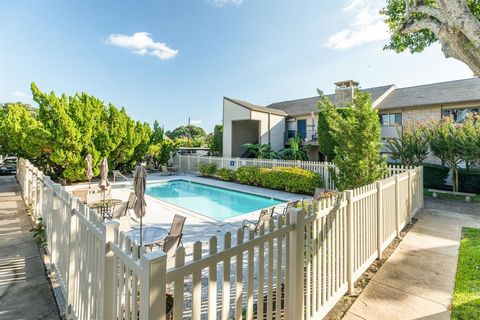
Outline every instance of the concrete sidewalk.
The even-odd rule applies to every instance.
[[[449,308],[454,290],[459,243],[463,226],[480,227],[480,217],[469,215],[430,209],[425,209],[423,213],[417,216],[418,220],[413,227],[386,262],[379,270],[351,307],[343,319],[390,319],[450,319],[450,312]]]
[[[39,251],[30,232],[31,226],[15,178],[10,176],[0,176],[0,319],[59,319],[58,312],[49,281],[47,279]]]

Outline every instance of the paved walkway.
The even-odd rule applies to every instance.
[[[31,227],[14,177],[6,176],[0,176],[0,319],[59,319],[58,313],[49,282],[47,280],[39,252],[30,232]]]
[[[476,216],[432,209],[425,209],[424,213],[417,216],[418,220],[388,260],[380,269],[360,295],[351,307],[343,319],[353,320],[358,319],[387,319],[391,320],[400,319],[450,319],[449,305],[453,294],[459,244],[462,226],[480,227],[480,217]]]

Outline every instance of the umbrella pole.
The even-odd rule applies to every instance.
[[[140,247],[142,247],[142,217],[140,217]]]

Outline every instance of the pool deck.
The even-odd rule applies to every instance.
[[[237,231],[241,226],[244,219],[257,221],[260,210],[247,214],[238,216],[221,222],[215,220],[146,195],[147,212],[143,220],[143,226],[154,225],[159,226],[168,230],[175,214],[183,215],[187,218],[185,223],[182,241],[185,248],[187,256],[191,256],[194,242],[199,241],[203,243],[204,253],[208,250],[208,240],[213,236],[217,236],[219,248],[223,248],[223,240],[224,234],[228,231],[232,233],[232,243],[235,243]],[[189,174],[181,174],[169,176],[164,176],[156,173],[148,176],[147,180],[147,184],[152,184],[156,183],[182,179],[209,185],[242,192],[289,201],[299,200],[307,197],[302,195],[273,190],[213,179],[205,178]],[[126,201],[131,191],[133,191],[131,183],[120,181],[113,184],[112,191],[112,198],[120,199]],[[127,217],[120,218],[120,231],[128,231],[134,223]],[[67,187],[69,191],[79,188],[85,187],[85,183]],[[281,212],[287,203],[277,206],[276,212]],[[97,183],[92,182],[92,186]]]

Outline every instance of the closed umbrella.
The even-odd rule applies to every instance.
[[[173,151],[170,151],[169,156],[169,163],[168,163],[170,167],[173,167]]]
[[[85,159],[86,161],[86,165],[85,174],[86,178],[89,182],[89,190],[90,188],[90,180],[91,180],[93,176],[92,163],[93,161],[91,153],[90,155],[89,153]]]
[[[108,180],[108,163],[106,158],[103,158],[102,163],[101,161],[100,172],[101,180],[99,184],[99,188],[103,191],[103,197],[105,201],[105,193],[106,189],[110,186],[110,182]]]
[[[136,168],[134,174],[133,178],[134,178],[133,184],[134,190],[136,197],[136,201],[133,208],[136,215],[140,220],[140,246],[142,246],[142,219],[146,212],[146,202],[144,196],[145,191],[146,187],[147,172],[143,166],[139,164]]]

